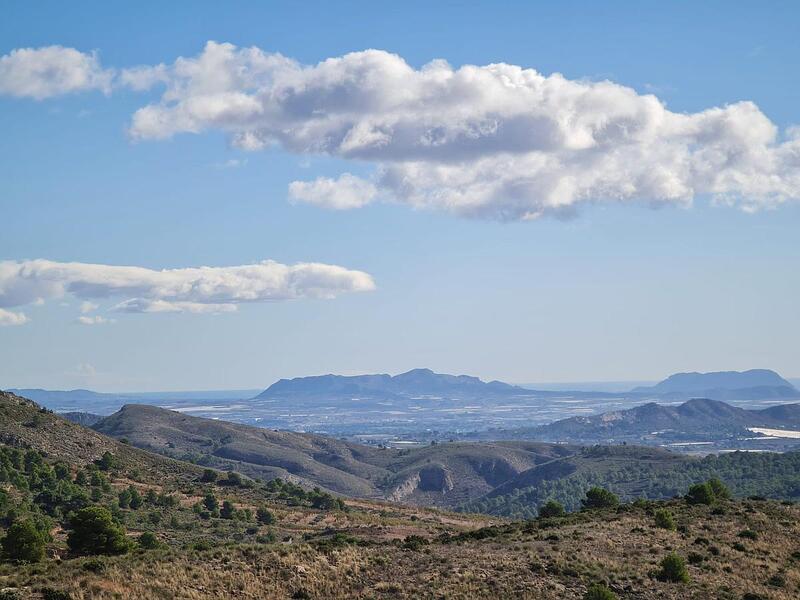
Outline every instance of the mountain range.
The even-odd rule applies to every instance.
[[[374,396],[411,396],[422,395],[426,396],[439,394],[450,395],[457,394],[472,397],[484,395],[511,394],[525,393],[527,391],[522,388],[498,381],[485,382],[475,376],[439,374],[429,369],[419,368],[393,376],[386,374],[344,376],[332,374],[279,380],[256,397],[260,399],[282,396],[310,396],[323,394],[330,397],[361,395]]]
[[[565,441],[585,443],[620,441],[627,438],[663,440],[676,436],[683,439],[698,435],[711,440],[735,434],[747,435],[750,428],[800,429],[800,404],[783,404],[756,410],[745,409],[733,406],[721,401],[698,397],[678,405],[665,405],[652,402],[626,410],[609,412],[591,416],[575,416],[532,429],[525,437],[553,441]]]

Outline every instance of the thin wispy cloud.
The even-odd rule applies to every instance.
[[[366,273],[338,266],[318,263],[303,263],[288,265],[270,261],[232,267],[206,267],[154,270],[140,267],[79,263],[64,263],[45,260],[0,262],[0,319],[3,324],[22,324],[27,320],[24,314],[7,310],[12,307],[19,307],[50,299],[71,295],[83,301],[79,323],[89,325],[109,323],[105,317],[88,315],[98,307],[93,300],[113,298],[117,300],[111,310],[120,313],[143,313],[182,312],[200,314],[236,311],[242,303],[265,303],[310,298],[331,299],[346,293],[370,291],[376,288],[372,277]]]
[[[83,325],[100,325],[114,323],[115,321],[114,319],[110,319],[99,315],[90,316],[92,315],[82,315],[76,319],[76,322]]]
[[[128,131],[133,140],[161,140],[180,134],[223,131],[235,147],[253,152],[276,145],[299,155],[324,155],[373,165],[372,174],[362,179],[345,172],[339,177],[292,182],[287,190],[292,200],[338,209],[358,208],[378,199],[467,216],[503,220],[525,220],[547,215],[568,216],[587,203],[609,203],[689,206],[698,195],[753,211],[800,198],[800,128],[781,131],[754,103],[745,101],[692,113],[672,112],[653,94],[642,94],[612,81],[570,80],[557,73],[548,75],[512,64],[467,65],[456,68],[438,59],[416,70],[397,55],[375,49],[352,53],[308,66],[277,53],[210,42],[196,57],[180,57],[172,63],[122,70],[113,82],[141,91],[154,88],[161,97],[134,112]],[[71,92],[80,86],[48,84],[41,70],[34,70],[32,83],[0,84],[0,89],[41,89],[36,98],[61,88]]]

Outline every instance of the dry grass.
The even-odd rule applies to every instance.
[[[651,509],[641,508],[618,512],[571,516],[545,527],[540,524],[506,524],[490,529],[488,538],[436,541],[412,551],[390,541],[379,523],[368,530],[350,523],[349,533],[366,541],[326,550],[312,543],[302,543],[223,547],[204,552],[170,550],[139,553],[125,557],[104,559],[105,571],[98,574],[85,569],[86,559],[70,560],[21,574],[16,578],[30,593],[44,585],[68,591],[74,599],[93,600],[116,598],[139,599],[264,598],[533,598],[547,600],[580,599],[590,583],[604,581],[622,598],[651,599],[742,599],[746,592],[768,600],[791,600],[800,596],[800,573],[796,556],[800,546],[800,508],[775,502],[729,502],[725,514],[713,514],[709,507],[690,507],[680,502],[670,503],[679,525],[678,533],[655,527]],[[671,550],[692,560],[689,585],[658,582],[653,575],[661,558]],[[432,537],[439,529],[419,520],[407,522],[409,528]],[[739,537],[742,530],[756,531],[757,540]]]

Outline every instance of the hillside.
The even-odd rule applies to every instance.
[[[657,442],[670,442],[673,438],[688,439],[698,436],[706,440],[714,440],[735,434],[750,435],[746,428],[756,427],[793,429],[800,427],[800,404],[777,405],[766,409],[750,410],[735,407],[721,401],[706,399],[693,399],[677,406],[650,403],[627,410],[610,412],[597,415],[572,417],[532,429],[524,436],[547,441],[561,441],[591,443],[599,443],[612,441]]]
[[[626,446],[593,446],[577,453],[533,468],[514,477],[481,498],[464,504],[459,510],[485,513],[517,518],[531,518],[547,500],[556,499],[571,511],[580,508],[580,497],[593,485],[611,490],[627,502],[639,499],[667,499],[681,494],[692,484],[714,478],[724,481],[736,497],[760,496],[800,502],[800,452],[774,453],[737,452],[696,457],[671,453],[663,449]]]
[[[642,502],[516,523],[366,500],[335,501],[332,497],[277,481],[264,484],[219,473],[210,479],[202,469],[134,448],[68,421],[14,395],[0,393],[0,540],[7,534],[9,524],[29,519],[44,531],[45,552],[33,564],[14,562],[6,555],[0,557],[0,587],[3,600],[89,600],[173,598],[312,598],[319,599],[514,598],[580,600],[592,584],[604,584],[621,599],[746,598],[790,600],[800,591],[799,553],[800,511],[797,505],[758,500],[716,500],[712,506],[692,505],[683,500],[655,503]],[[580,452],[581,465],[568,455],[532,467],[533,471],[573,460],[576,472],[617,468],[629,472],[631,459],[644,463],[676,462],[684,469],[689,459],[654,449],[592,448]],[[68,541],[77,526],[70,516],[83,507],[106,509],[120,541],[111,555],[97,545],[75,546]],[[687,561],[687,582],[674,584],[659,577],[659,563],[672,551]],[[656,510],[668,511],[677,527],[656,527]],[[440,448],[431,446],[417,457],[427,463]],[[763,464],[753,470],[764,473],[770,470]],[[518,482],[531,482],[529,474]]]
[[[280,477],[308,487],[318,486],[343,495],[370,498],[385,498],[423,505],[453,506],[486,493],[510,477],[536,465],[573,452],[570,447],[531,442],[463,443],[442,444],[405,450],[360,445],[325,436],[272,430],[218,420],[195,417],[151,406],[129,405],[93,426],[98,431],[119,439],[125,439],[135,446],[203,465],[235,470],[250,477],[267,480]]]

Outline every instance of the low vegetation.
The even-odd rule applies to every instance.
[[[586,509],[567,513],[555,497],[543,502],[539,517],[515,521],[358,499],[345,499],[280,478],[267,483],[160,458],[103,438],[91,439],[90,452],[63,452],[87,441],[82,429],[67,428],[48,413],[42,414],[36,429],[0,438],[0,598],[77,600],[179,598],[535,598],[544,600],[677,599],[689,598],[790,600],[800,595],[800,506],[761,498],[733,499],[715,481],[702,483],[714,496],[710,503],[690,501],[689,485],[674,500],[624,502],[611,489],[590,485],[570,502]],[[57,438],[44,437],[48,450],[38,447],[39,433],[48,432]],[[30,406],[20,416],[32,423]]]

